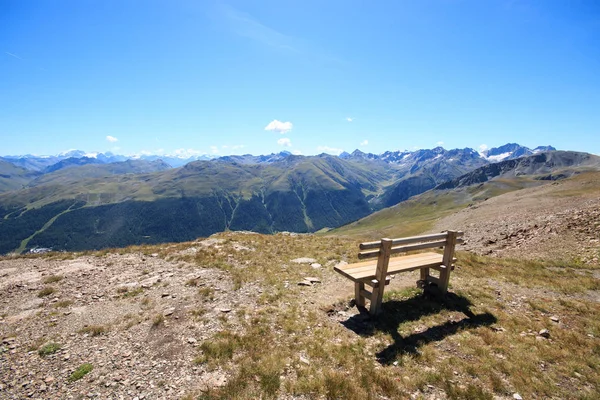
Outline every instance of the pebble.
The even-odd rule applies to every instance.
[[[556,316],[551,316],[550,319],[554,322],[558,323],[560,321],[558,317]]]
[[[306,281],[301,281],[297,283],[297,285],[302,286],[312,286],[312,283],[309,281],[304,280]]]
[[[318,263],[312,263],[311,266],[313,269],[318,269],[322,267],[322,265]]]
[[[175,308],[167,308],[169,309],[165,309],[163,313],[164,316],[169,316],[173,314],[175,310]]]
[[[291,260],[291,262],[299,264],[312,264],[318,262],[315,259],[306,257],[300,257],[302,258],[297,258],[293,260]]]
[[[232,309],[230,308],[222,308],[219,310],[223,313],[228,313],[232,311]]]
[[[545,338],[549,338],[550,337],[550,333],[548,329],[543,329],[541,330],[540,330],[538,334],[543,337]]]
[[[518,393],[514,393],[512,397],[513,397],[514,400],[522,400],[522,398],[520,394]]]
[[[302,356],[299,357],[300,362],[301,362],[307,365],[310,365],[310,361],[306,358]]]

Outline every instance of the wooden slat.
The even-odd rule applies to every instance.
[[[447,231],[442,233],[425,235],[394,239],[392,241],[392,246],[397,246],[410,244],[414,243],[418,243],[424,241],[431,241],[443,239],[447,238]],[[381,245],[381,241],[375,241],[373,242],[366,242],[359,245],[360,250],[379,249]],[[457,237],[462,237],[464,234],[464,232],[457,232]]]
[[[433,267],[441,265],[442,259],[442,255],[435,253],[424,253],[413,255],[391,258],[388,267],[387,274],[409,271],[417,269]],[[373,279],[375,276],[376,266],[373,262],[369,263],[364,263],[351,264],[340,267],[342,268],[334,267],[335,271],[354,281]]]
[[[390,266],[393,268],[395,264],[415,261],[426,261],[430,259],[441,260],[443,255],[431,252],[426,253],[421,253],[409,255],[398,257],[390,258]],[[344,272],[348,273],[353,271],[374,269],[377,264],[373,261],[365,261],[357,263],[344,265],[339,267],[334,267],[334,270],[338,272]]]
[[[392,248],[391,252],[394,254],[412,251],[421,250],[432,248],[436,248],[445,246],[446,241],[445,240],[443,241],[437,241],[414,245],[404,246]]]
[[[373,250],[369,251],[361,252],[358,254],[358,258],[360,259],[364,259],[378,257],[380,253],[380,251],[378,250]]]
[[[428,235],[416,236],[404,238],[392,239],[392,246],[396,246],[420,242],[425,241],[430,241],[434,240],[445,239],[447,234],[445,232],[443,233],[434,234]],[[370,242],[362,243],[358,246],[361,250],[376,249],[380,248],[381,243],[379,240],[374,242]]]
[[[392,248],[392,254],[396,254],[404,252],[414,251],[427,249],[432,248],[438,248],[446,246],[446,240],[440,241],[421,243],[423,244],[412,245]],[[377,257],[379,256],[379,250],[372,250],[366,251],[358,253],[358,259],[365,259]],[[465,241],[462,239],[457,239],[455,244],[461,244]]]
[[[419,255],[419,257],[410,256],[398,257],[394,258],[390,264],[388,270],[390,271],[395,270],[403,266],[408,264],[431,263],[436,263],[441,264],[442,256],[434,253],[430,253],[427,255]],[[360,266],[352,268],[344,269],[344,272],[348,274],[355,275],[353,274],[369,271],[374,271],[375,267],[374,263],[369,265]],[[409,257],[411,258],[404,258]]]

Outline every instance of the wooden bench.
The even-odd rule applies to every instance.
[[[361,251],[358,255],[358,259],[377,258],[377,260],[366,261],[335,267],[335,271],[355,282],[355,301],[357,306],[365,307],[365,299],[370,299],[370,315],[376,315],[380,312],[384,289],[389,282],[389,275],[420,269],[420,285],[434,284],[444,293],[447,291],[450,273],[453,268],[455,245],[462,243],[463,232],[449,231],[443,233],[395,239],[389,239],[385,238],[380,241],[363,243],[359,245]],[[393,254],[404,253],[423,250],[433,248],[444,248],[443,254],[428,252],[392,257]],[[430,275],[430,268],[439,271],[439,278]],[[373,291],[366,291],[365,285],[371,286]]]

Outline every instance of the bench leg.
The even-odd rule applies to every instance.
[[[440,272],[440,277],[439,281],[440,283],[439,288],[442,293],[446,293],[448,288],[451,269],[450,265],[449,267],[444,267]]]
[[[383,298],[383,294],[385,286],[385,284],[378,284],[377,286],[373,287],[371,301],[370,310],[370,314],[374,316],[379,314],[381,311],[381,307]]]
[[[362,282],[355,282],[355,302],[357,307],[364,307],[365,305],[365,297],[361,294],[361,290],[365,290],[365,284]]]
[[[420,271],[420,280],[423,281],[427,281],[428,277],[429,277],[429,273],[430,269],[428,268],[421,268]]]

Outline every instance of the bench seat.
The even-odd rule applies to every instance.
[[[431,252],[416,254],[390,258],[387,271],[387,275],[397,273],[410,271],[425,268],[434,268],[442,266],[443,255]],[[338,267],[334,267],[335,271],[355,282],[364,281],[370,281],[376,278],[377,259],[345,265]]]

